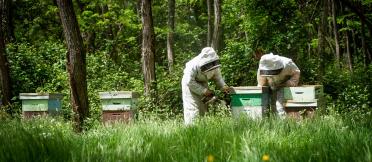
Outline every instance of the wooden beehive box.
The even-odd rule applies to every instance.
[[[102,116],[103,122],[127,122],[133,120],[136,114],[136,108],[138,97],[138,93],[129,91],[113,91],[109,92],[99,92],[100,100],[101,98],[102,108]]]
[[[283,88],[285,101],[286,100],[292,100],[298,102],[306,102],[313,101],[317,99],[319,99],[323,97],[323,86],[321,85],[302,85],[304,86],[294,87],[285,87]]]
[[[24,117],[27,118],[33,117],[33,116],[50,114],[54,115],[59,113],[61,111],[63,94],[55,93],[20,93],[20,98],[22,101],[22,112]]]
[[[248,117],[255,118],[262,118],[262,117],[268,106],[268,87],[246,86],[244,87],[233,87],[233,91],[230,96],[231,98],[231,105],[232,113],[233,117],[239,117],[242,115],[247,115]]]
[[[285,112],[286,110],[288,116],[290,117],[299,119],[305,117],[313,117],[315,113],[315,110],[323,106],[323,86],[321,85],[302,85],[304,86],[294,87],[285,87],[283,90],[285,102],[284,101]]]

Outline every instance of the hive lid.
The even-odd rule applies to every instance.
[[[21,100],[24,99],[61,99],[63,98],[63,94],[59,93],[20,93],[20,95],[19,95]]]
[[[264,93],[268,92],[268,87],[264,86],[265,87],[249,86],[241,86],[239,87],[232,87],[233,91],[232,90],[231,94],[245,94],[249,93],[247,94],[258,93]]]
[[[130,91],[111,91],[107,92],[99,92],[100,99],[105,99],[122,98],[138,98],[139,96],[140,95],[136,92]]]
[[[297,86],[300,87],[323,87],[323,85],[299,85],[301,86]]]

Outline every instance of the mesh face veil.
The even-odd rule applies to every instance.
[[[202,72],[204,72],[215,69],[216,68],[220,67],[219,57],[218,56],[214,50],[214,49],[210,47],[205,47],[207,48],[203,48],[202,52],[199,55],[200,59],[198,63]]]
[[[271,52],[270,54],[266,54],[261,57],[259,64],[260,75],[264,76],[268,76],[277,75],[283,70],[284,66],[284,65],[280,57],[281,56],[275,55],[274,56]]]
[[[215,69],[204,72],[204,73],[207,77],[208,81],[209,79],[210,81],[211,77],[212,79],[215,74],[217,69],[215,67]]]
[[[206,72],[214,69],[220,67],[220,62],[219,60],[215,60],[215,61],[208,63],[202,66],[201,65],[201,70],[202,72]]]

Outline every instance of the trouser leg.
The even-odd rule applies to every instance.
[[[285,110],[284,109],[284,95],[283,90],[284,92],[283,88],[281,88],[277,90],[276,93],[276,108],[277,112],[280,117],[284,117],[286,114]]]
[[[270,97],[269,95],[270,102],[269,103],[270,107],[269,116],[270,116],[274,113],[275,115],[277,111],[276,108],[276,96],[277,98],[276,94],[276,91],[271,89],[270,88],[269,93]]]
[[[184,109],[184,123],[185,125],[189,125],[192,124],[198,113],[198,110],[196,109]]]
[[[183,105],[184,107],[184,119],[185,125],[188,125],[193,123],[198,116],[204,116],[207,111],[207,105],[204,104],[201,100],[195,96],[191,96],[193,97],[186,97],[185,96]]]
[[[278,115],[279,117],[283,117],[287,114],[286,113],[284,109],[284,97],[283,88],[282,88],[275,90],[271,90],[270,93],[270,105],[271,111]]]
[[[202,103],[200,103],[198,108],[199,110],[199,115],[201,116],[205,116],[206,112],[208,111],[207,106],[206,104]]]

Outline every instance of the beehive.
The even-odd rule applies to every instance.
[[[126,122],[130,121],[134,119],[136,114],[136,109],[138,97],[138,93],[129,91],[112,91],[110,92],[99,92],[100,100],[101,98],[102,108],[102,116],[103,122],[113,122],[117,121]]]
[[[62,101],[63,95],[58,93],[20,93],[20,98],[22,101],[22,113],[25,118],[28,118],[39,115],[44,115],[49,114],[54,115],[58,114],[61,110],[62,105]]]
[[[244,86],[246,87],[233,87],[233,91],[231,95],[230,94],[231,100],[231,104],[232,114],[234,118],[239,117],[242,115],[247,115],[248,117],[255,118],[262,118],[262,117],[268,106],[268,87]]]
[[[317,99],[319,99],[323,97],[323,86],[319,85],[302,85],[304,86],[294,87],[284,87],[284,96],[285,100],[292,100],[298,102],[311,102]]]
[[[315,110],[323,106],[323,86],[321,85],[302,85],[304,86],[294,87],[287,87],[283,88],[284,98],[284,104],[285,110],[288,116],[291,117],[299,119],[303,117],[313,117],[315,113]]]

